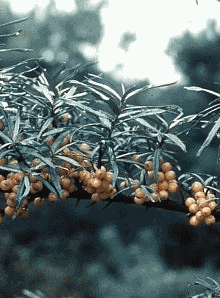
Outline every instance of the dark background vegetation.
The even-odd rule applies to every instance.
[[[220,257],[219,250],[220,238],[218,222],[214,227],[202,226],[194,229],[188,225],[188,220],[185,215],[151,208],[146,214],[145,209],[137,206],[126,206],[122,204],[113,204],[107,209],[102,210],[104,203],[87,210],[88,202],[81,202],[78,208],[75,207],[76,199],[70,199],[55,205],[48,203],[41,210],[33,207],[29,220],[15,219],[17,220],[5,219],[0,230],[0,297],[12,297],[21,293],[22,289],[34,290],[39,289],[49,297],[173,297],[182,297],[187,293],[186,286],[196,276],[204,277],[208,274],[219,279]],[[6,48],[30,48],[34,51],[26,55],[19,53],[2,53],[0,64],[1,68],[32,57],[39,57],[46,51],[55,57],[49,61],[43,61],[41,66],[47,69],[48,77],[53,77],[64,61],[67,67],[90,62],[80,51],[80,45],[86,42],[96,45],[104,35],[100,13],[103,3],[91,10],[85,10],[78,0],[78,11],[74,14],[53,14],[53,0],[47,9],[45,20],[40,22],[36,19],[36,10],[31,12],[27,21],[18,25],[9,27],[0,33],[11,33],[20,28],[24,32],[17,38],[3,39],[0,43],[6,43]],[[212,20],[197,37],[186,31],[180,36],[171,39],[166,52],[173,60],[177,68],[183,75],[187,86],[197,86],[219,92],[220,74],[220,34],[217,30],[216,22]],[[157,105],[176,104],[181,106],[186,114],[198,113],[216,98],[212,95],[185,90],[181,84],[139,95],[134,103],[138,104]],[[219,175],[217,160],[218,142],[214,140],[198,161],[195,155],[205,138],[207,131],[195,130],[187,136],[182,136],[188,150],[187,155],[179,154],[178,158],[183,173],[189,171]],[[18,16],[13,15],[6,3],[0,1],[0,24],[18,19]],[[96,73],[100,72],[97,66],[92,66],[88,71]],[[110,77],[106,78],[118,87],[121,85]]]

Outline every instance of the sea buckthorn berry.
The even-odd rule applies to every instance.
[[[159,188],[157,183],[153,183],[153,185],[152,183],[150,187],[153,191],[158,192]]]
[[[73,168],[69,170],[68,173],[69,178],[79,178],[80,174],[78,171],[79,170],[77,170]]]
[[[44,200],[43,198],[39,197],[38,197],[34,199],[33,204],[38,207],[42,207]]]
[[[90,150],[90,146],[88,145],[89,144],[84,143],[80,144],[80,147],[79,147],[81,151],[86,152],[88,152]]]
[[[185,202],[185,206],[188,207],[191,205],[196,203],[196,200],[194,198],[190,197],[186,199]]]
[[[124,181],[120,183],[119,187],[120,189],[124,189],[126,186],[126,182]]]
[[[62,146],[64,146],[70,143],[70,136],[68,135],[65,137],[64,138],[62,142]]]
[[[0,159],[0,165],[6,165],[7,163],[7,159],[8,158],[4,157]]]
[[[178,184],[174,183],[171,182],[171,184],[169,181],[168,186],[168,191],[171,193],[176,193],[176,192],[178,188]]]
[[[145,199],[143,198],[139,198],[135,196],[134,199],[134,203],[138,205],[141,205],[145,203]]]
[[[166,162],[162,164],[161,167],[162,171],[165,173],[172,170],[172,166],[170,162]]]
[[[33,194],[37,193],[39,191],[35,189],[33,183],[30,183],[30,193]]]
[[[135,190],[140,187],[140,181],[136,179],[137,180],[133,180],[131,183],[131,186],[133,190]]]
[[[176,178],[176,173],[174,171],[170,170],[171,171],[167,171],[164,175],[165,175],[165,179],[168,181],[173,180]]]
[[[165,176],[163,172],[161,171],[159,171],[158,174],[158,182],[161,182],[165,180]]]
[[[199,210],[199,206],[196,204],[191,204],[189,207],[189,212],[193,214],[197,212]]]
[[[168,199],[169,195],[167,191],[165,190],[161,190],[160,192],[159,190],[159,195],[161,199],[161,200],[165,200]]]
[[[204,218],[204,223],[208,225],[213,225],[215,222],[216,221],[214,216],[212,215],[210,215]]]
[[[29,176],[29,181],[32,182],[36,182],[38,179],[36,176],[30,175]]]
[[[214,199],[215,197],[215,195],[211,193],[207,193],[206,196],[207,199]]]
[[[24,177],[24,173],[22,172],[19,172],[15,173],[15,174],[14,178],[20,182],[23,178]]]
[[[26,210],[22,208],[18,208],[20,209],[17,209],[16,214],[22,218],[25,219],[29,217],[29,212]]]
[[[191,226],[195,227],[199,225],[200,223],[200,222],[195,215],[191,217],[189,222]]]
[[[16,193],[12,192],[10,193],[9,194],[8,199],[15,201],[16,199]]]
[[[155,202],[161,201],[158,193],[154,192],[150,194],[152,195],[151,196]]]
[[[5,214],[9,216],[13,216],[15,213],[15,209],[13,207],[7,206],[4,210]]]
[[[108,181],[110,184],[112,182],[114,175],[112,172],[106,172],[105,177],[105,181]],[[136,183],[140,182],[137,180],[132,181],[135,183],[138,182]]]
[[[107,174],[100,169],[97,169],[95,172],[95,177],[99,179],[103,179],[105,176]]]
[[[146,196],[146,195],[143,189],[139,188],[138,187],[135,191],[135,196],[139,198],[145,198]]]
[[[5,192],[4,195],[5,199],[8,199],[10,194],[11,193]]]
[[[94,188],[96,188],[96,189],[101,187],[102,183],[102,181],[97,178],[93,178],[95,179],[91,179],[91,183]]]
[[[69,193],[73,193],[71,192],[78,190],[77,186],[73,183],[72,182],[68,189],[66,189]]]
[[[63,199],[67,199],[65,198],[69,197],[70,194],[68,190],[64,189],[62,191],[62,195],[61,198]]]
[[[42,182],[38,180],[38,181],[32,184],[34,189],[38,191],[42,191],[43,189],[43,183]]]
[[[211,209],[209,207],[205,207],[201,209],[202,215],[205,217],[209,217],[207,216],[211,215]]]
[[[153,162],[151,161],[146,161],[144,164],[144,166],[145,170],[149,171],[153,171]]]
[[[62,178],[60,178],[60,184],[66,189],[68,189],[70,186],[71,182],[70,178],[66,177]]]
[[[192,184],[192,189],[191,187],[192,191],[192,192],[196,193],[197,192],[203,192],[204,190],[204,186],[199,182],[197,181]]]
[[[7,179],[0,182],[0,188],[4,191],[6,191],[12,189],[13,185],[11,180],[9,179]]]
[[[6,203],[7,205],[13,208],[15,208],[16,202],[14,200],[8,199],[7,198]]]
[[[61,121],[62,123],[66,123],[69,119],[70,118],[68,114],[64,114]]]
[[[198,220],[201,221],[202,221],[204,217],[200,209],[199,211],[197,211],[195,215]]]
[[[34,167],[40,164],[41,162],[42,161],[38,159],[34,159],[32,162],[32,166],[34,166]]]
[[[48,200],[53,203],[56,203],[58,200],[58,198],[56,194],[52,192],[50,192],[48,196]]]
[[[201,198],[197,200],[196,203],[198,204],[199,208],[207,207],[208,206],[208,202],[205,198]]]
[[[217,208],[218,204],[214,201],[210,201],[208,204],[208,206],[212,211]]]
[[[168,188],[168,182],[165,180],[159,183],[158,184],[158,189],[161,190],[167,190]]]
[[[21,207],[23,207],[23,208],[27,206],[28,204],[28,200],[27,199],[23,199],[22,202]]]
[[[154,172],[152,171],[148,171],[148,176],[149,180],[153,180],[154,178]]]
[[[92,166],[91,162],[88,160],[84,159],[83,163],[82,164],[83,167],[87,168],[91,168]]]
[[[100,202],[101,200],[101,199],[98,193],[94,193],[93,195],[92,193],[91,200],[94,202]]]
[[[194,198],[197,200],[201,198],[205,198],[206,197],[204,192],[203,191],[199,191],[199,192],[194,193]]]

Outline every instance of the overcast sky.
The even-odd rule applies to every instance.
[[[100,43],[97,48],[93,48],[88,45],[84,47],[84,53],[99,60],[99,64],[103,72],[108,72],[118,78],[132,82],[133,80],[140,79],[149,78],[153,84],[160,84],[181,80],[181,76],[176,72],[172,63],[171,59],[163,53],[166,48],[170,37],[181,35],[184,30],[188,29],[196,34],[206,27],[207,20],[219,17],[220,3],[216,0],[198,0],[199,4],[197,7],[196,0],[106,0],[106,5],[102,8],[101,13],[102,20],[104,27],[104,35]],[[14,11],[21,13],[30,10],[37,5],[42,9],[48,4],[49,0],[8,0]],[[57,9],[66,12],[74,11],[76,8],[75,0],[56,0],[57,5]],[[129,34],[135,34],[136,38],[126,50],[119,47],[122,34],[126,32]],[[90,0],[94,5],[101,0]]]

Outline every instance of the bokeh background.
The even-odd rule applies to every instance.
[[[4,220],[0,230],[0,297],[20,297],[23,289],[34,291],[39,289],[48,297],[141,297],[186,297],[188,292],[187,285],[197,277],[203,278],[210,276],[220,281],[220,234],[219,223],[212,227],[202,226],[195,229],[191,228],[185,215],[153,208],[146,213],[145,209],[138,206],[125,206],[121,204],[113,204],[107,209],[101,210],[104,205],[100,204],[90,209],[86,208],[90,202],[82,201],[77,209],[75,198],[55,205],[47,203],[43,209],[33,208],[29,219]],[[175,85],[152,90],[137,97],[135,104],[159,105],[176,104],[182,107],[186,115],[197,113],[206,107],[215,97],[207,93],[202,93],[186,90],[183,86],[197,86],[219,92],[220,74],[220,34],[219,19],[220,3],[216,0],[198,0],[198,6],[194,0],[165,1],[136,0],[138,1],[115,0],[35,1],[16,1],[0,1],[0,24],[28,16],[28,20],[23,23],[1,29],[0,34],[13,32],[20,28],[24,31],[16,38],[5,38],[1,40],[2,48],[31,48],[34,52],[22,53],[1,53],[0,68],[11,65],[32,57],[43,57],[42,66],[47,69],[48,75],[52,77],[58,67],[64,63],[67,67],[97,61],[98,64],[89,68],[89,73],[104,73],[104,77],[115,85],[120,93],[122,81],[127,88],[134,85],[151,83],[155,85],[178,81]],[[187,146],[187,155],[179,154],[178,159],[184,173],[189,171],[198,173],[202,172],[219,176],[217,160],[219,143],[215,139],[198,160],[195,156],[197,151],[205,139],[207,131],[196,130],[183,139]],[[189,293],[194,294],[204,289],[192,287]]]

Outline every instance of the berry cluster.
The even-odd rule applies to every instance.
[[[112,198],[116,192],[116,190],[111,183],[114,175],[103,166],[99,169],[90,162],[90,148],[87,144],[83,143],[78,147],[81,153],[70,149],[71,148],[66,147],[62,149],[61,147],[70,143],[70,137],[66,135],[60,145],[61,150],[59,154],[70,158],[76,161],[79,165],[77,168],[70,163],[65,161],[58,163],[56,157],[51,161],[57,165],[57,173],[59,176],[59,181],[62,188],[62,194],[61,199],[65,199],[69,197],[72,192],[77,190],[76,179],[82,183],[82,187],[89,193],[91,194],[91,199],[94,203],[108,198]],[[4,195],[6,203],[3,213],[9,216],[18,215],[23,218],[29,217],[28,207],[31,202],[37,207],[41,207],[44,201],[44,199],[38,196],[33,199],[28,199],[24,198],[19,208],[16,208],[16,198],[18,187],[20,182],[26,174],[22,172],[11,172],[6,176],[0,174],[0,190],[5,191]],[[33,175],[27,175],[30,183],[30,194],[34,195],[43,190],[43,183],[34,173]],[[5,157],[0,160],[0,164],[3,165],[7,164],[19,170],[18,162],[14,160],[8,163],[8,158]],[[48,167],[43,167],[40,174],[38,174],[40,177],[51,182],[51,177],[48,170]],[[51,192],[48,195],[48,200],[54,204],[58,201],[57,193]],[[36,167],[42,163],[42,161],[38,159],[34,159],[29,166]],[[48,146],[51,146],[54,142],[53,136],[46,139]],[[0,223],[2,222],[3,218],[1,215],[0,219]]]
[[[165,162],[161,161],[160,170],[159,168],[158,175],[158,182],[156,183],[152,183],[150,187],[152,191],[151,195],[155,202],[168,199],[169,195],[169,193],[174,193],[177,191],[178,187],[178,182],[176,179],[176,175],[175,171],[172,170],[172,166],[170,162]],[[131,184],[132,187],[135,191],[131,194],[133,195],[135,204],[140,205],[144,204],[144,203],[149,201],[149,199],[146,194],[144,190],[140,187],[140,182],[137,180],[133,180]],[[144,167],[147,172],[150,181],[154,179],[153,165],[153,161],[149,160],[144,163]],[[126,184],[128,187],[128,181],[123,181],[120,185],[121,189],[125,188]]]
[[[185,201],[185,205],[188,209],[189,211],[192,215],[189,222],[191,226],[195,227],[196,226],[203,222],[204,223],[208,225],[211,225],[215,223],[215,219],[214,215],[211,215],[212,211],[216,209],[218,205],[215,200],[216,200],[216,196],[212,193],[199,182],[195,181],[192,185],[192,197],[188,197]]]

